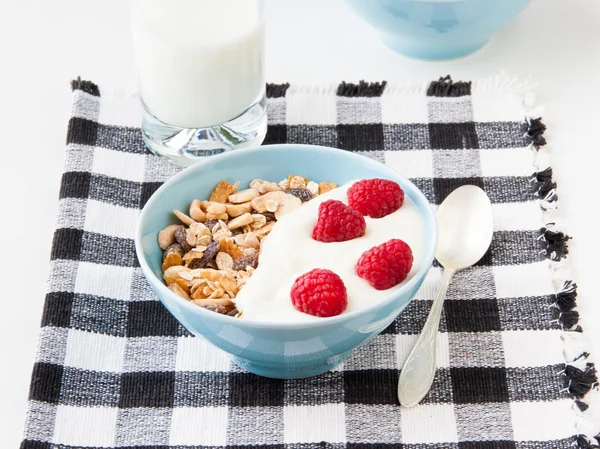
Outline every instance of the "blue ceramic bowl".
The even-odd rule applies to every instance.
[[[469,54],[483,47],[495,32],[505,25],[524,9],[531,0],[346,0],[359,16],[371,25],[379,32],[381,40],[390,48],[405,55],[416,58],[430,60],[452,59]]]
[[[153,290],[167,309],[194,335],[201,336],[231,355],[236,364],[256,374],[276,378],[296,378],[312,376],[328,371],[346,359],[354,348],[383,331],[400,313],[414,296],[424,280],[433,259],[437,243],[437,229],[435,216],[425,196],[408,180],[378,162],[346,151],[307,145],[271,145],[231,152],[207,159],[183,170],[160,187],[148,201],[141,213],[136,231],[135,246],[141,267]],[[428,239],[419,271],[394,295],[363,310],[322,319],[313,323],[291,324],[259,323],[217,314],[190,303],[171,292],[162,282],[161,253],[157,243],[157,233],[167,225],[176,222],[173,218],[172,209],[186,210],[193,199],[208,198],[215,184],[222,179],[248,184],[252,179],[281,180],[290,173],[298,173],[314,180],[335,182],[340,185],[358,178],[388,178],[398,182],[423,215]]]

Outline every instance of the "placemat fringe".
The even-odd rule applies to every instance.
[[[577,285],[571,280],[561,281],[558,273],[566,271],[565,264],[560,262],[568,255],[568,241],[571,237],[561,231],[551,219],[552,211],[557,208],[556,202],[558,198],[556,193],[557,185],[552,178],[552,169],[548,167],[535,173],[531,179],[532,188],[538,196],[546,225],[540,229],[539,239],[545,243],[545,253],[550,262],[555,283],[559,285],[551,304],[556,310],[556,319],[563,331],[562,339],[564,346],[565,368],[558,374],[564,376],[564,390],[570,394],[574,401],[573,408],[576,414],[576,427],[578,434],[573,442],[573,447],[580,449],[599,448],[593,441],[600,442],[597,433],[597,424],[593,424],[585,412],[590,408],[584,397],[599,384],[596,369],[593,363],[587,361],[589,355],[586,344],[582,337],[582,328],[579,324],[579,313],[576,309]],[[530,146],[535,155],[535,165],[540,166],[545,163],[538,157],[540,148],[547,144],[545,136],[546,127],[540,117],[528,117],[525,122],[526,126],[526,135],[530,142]]]
[[[338,87],[337,94],[338,96],[353,97],[376,97],[381,96],[387,84],[387,81],[379,82],[366,82],[362,79],[358,84],[342,82]]]

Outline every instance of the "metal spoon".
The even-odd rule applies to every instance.
[[[401,372],[398,387],[398,398],[402,406],[411,407],[417,405],[429,391],[435,375],[436,340],[443,303],[448,287],[455,272],[473,265],[481,259],[491,244],[493,233],[493,220],[491,204],[485,192],[477,186],[467,185],[455,189],[442,203],[437,212],[439,235],[436,258],[444,268],[442,281],[423,329]]]

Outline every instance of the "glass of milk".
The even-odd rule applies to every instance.
[[[265,137],[267,124],[265,94],[263,0],[131,0],[131,20],[134,49],[138,71],[139,89],[144,111],[142,131],[145,144],[154,153],[181,165],[189,165],[202,158],[226,151],[260,144]]]

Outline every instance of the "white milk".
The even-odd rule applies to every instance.
[[[241,319],[269,322],[288,323],[308,322],[323,319],[295,310],[290,298],[290,289],[298,277],[315,268],[331,269],[342,278],[347,290],[348,304],[345,313],[363,309],[396,293],[421,267],[426,246],[425,219],[407,196],[401,208],[385,217],[376,219],[365,217],[367,228],[364,236],[349,241],[325,243],[312,239],[312,230],[317,220],[319,204],[330,199],[337,199],[347,204],[347,189],[354,183],[348,183],[308,202],[290,214],[281,218],[274,227],[262,246],[258,267],[246,284],[237,295],[235,301],[238,309],[243,312]],[[403,239],[410,247],[413,253],[413,266],[406,279],[398,285],[387,290],[376,290],[366,281],[355,274],[355,266],[362,253],[393,238]]]
[[[133,0],[132,15],[132,27],[134,47],[139,74],[139,86],[143,101],[152,114],[165,123],[183,128],[198,128],[221,124],[237,117],[256,101],[265,87],[263,51],[264,30],[259,0]]]

